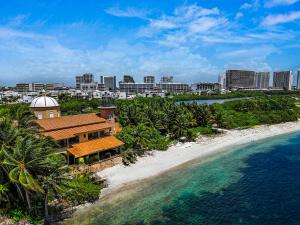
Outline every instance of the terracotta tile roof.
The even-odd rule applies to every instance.
[[[116,148],[121,146],[125,144],[124,143],[113,136],[109,136],[107,137],[101,138],[94,140],[81,143],[73,145],[70,149],[69,147],[67,151],[76,157],[76,158],[86,156],[94,153],[101,152],[107,150]]]
[[[93,114],[85,114],[68,116],[64,116],[56,118],[45,119],[37,120],[36,121],[41,127],[44,131],[49,131],[74,127],[98,123],[102,123],[106,121],[105,119],[99,116],[95,113],[91,113]]]
[[[50,136],[56,140],[61,140],[74,137],[78,134],[84,133],[88,133],[102,130],[107,129],[112,127],[112,125],[110,123],[106,122],[102,123],[99,123],[90,125],[82,126],[75,127],[71,128],[56,130],[48,132],[46,132],[42,133],[46,136]]]

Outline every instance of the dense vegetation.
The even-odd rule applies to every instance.
[[[121,100],[116,101],[118,118],[121,124],[125,129],[117,136],[126,143],[123,153],[124,164],[127,164],[135,161],[136,156],[142,155],[149,150],[155,149],[160,150],[166,149],[168,143],[173,140],[193,140],[199,133],[204,134],[214,134],[218,131],[214,128],[223,128],[227,129],[252,127],[253,126],[263,124],[271,124],[297,120],[299,116],[299,109],[295,104],[295,99],[291,97],[272,96],[274,97],[263,97],[239,100],[228,102],[222,104],[204,105],[198,105],[196,102],[192,103],[177,103],[171,99],[151,98],[137,98],[131,101]]]
[[[60,212],[63,206],[69,205],[69,206],[98,199],[100,189],[99,185],[94,184],[93,180],[88,174],[79,176],[71,175],[65,159],[62,155],[56,153],[57,145],[52,139],[39,135],[34,126],[32,126],[33,118],[31,113],[27,105],[19,104],[21,105],[11,105],[0,109],[0,208],[1,216],[11,217],[16,221],[26,218],[28,222],[37,223],[44,219],[45,224],[49,223],[50,217]]]
[[[275,90],[269,90],[267,91],[234,91],[224,94],[218,93],[220,92],[210,93],[201,93],[201,95],[194,93],[187,93],[171,96],[174,100],[178,101],[191,100],[196,100],[217,99],[225,99],[236,98],[253,97],[257,97],[278,96],[300,96],[300,92],[298,91]]]

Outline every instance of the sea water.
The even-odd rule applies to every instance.
[[[187,225],[191,224],[200,225],[247,225],[300,225],[300,133],[279,136],[232,149],[226,153],[204,160],[195,160],[149,180],[131,185],[125,189],[106,197],[97,203],[78,212],[70,219],[63,222],[67,224],[132,225],[132,224],[141,225],[147,224],[156,225]]]

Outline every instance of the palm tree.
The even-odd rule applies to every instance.
[[[52,157],[53,158],[49,158],[48,162],[53,164],[54,165],[50,165],[45,174],[42,178],[42,185],[44,192],[44,206],[45,224],[49,224],[49,216],[48,203],[49,191],[53,192],[55,197],[59,199],[62,198],[62,193],[66,193],[66,189],[64,186],[65,181],[66,181],[70,180],[70,176],[68,174],[68,168],[65,164],[64,159],[55,159]],[[61,156],[57,155],[55,156],[59,157]]]
[[[17,122],[17,127],[19,128],[23,128],[28,129],[28,128],[32,129],[34,127],[32,127],[34,119],[34,117],[32,113],[28,107],[27,105],[22,105],[17,109],[16,113],[15,118]]]
[[[17,137],[16,141],[16,145],[12,147],[8,147],[2,146],[2,151],[4,155],[4,161],[2,161],[2,165],[9,168],[8,176],[11,182],[21,185],[24,189],[27,203],[30,212],[32,209],[30,197],[30,192],[45,193],[38,181],[38,176],[39,172],[43,171],[47,167],[46,160],[49,154],[49,149],[43,147],[42,143],[33,137],[28,135],[24,137]]]
[[[6,118],[0,118],[0,146],[4,145],[2,144],[9,145],[13,145],[13,144],[15,140],[18,135],[18,129],[17,129],[13,126],[13,122],[10,119]]]

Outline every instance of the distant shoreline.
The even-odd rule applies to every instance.
[[[143,157],[140,157],[136,163],[126,167],[123,165],[119,165],[109,168],[97,173],[101,178],[106,179],[109,187],[102,189],[101,197],[109,194],[128,185],[159,175],[169,170],[193,160],[198,159],[204,159],[208,157],[217,155],[218,153],[225,152],[241,145],[257,141],[276,136],[300,131],[300,119],[296,122],[291,122],[272,125],[264,125],[242,130],[234,129],[236,130],[227,130],[222,134],[210,137],[206,137],[200,136],[196,142],[175,145],[170,147],[167,151],[154,151],[150,154]]]

